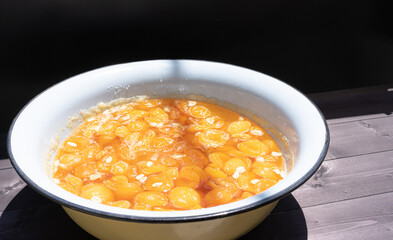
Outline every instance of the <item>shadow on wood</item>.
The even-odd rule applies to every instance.
[[[364,88],[345,90],[328,92],[308,95],[311,100],[317,105],[324,115],[326,119],[330,119],[350,117],[367,115],[380,114],[391,115],[393,112],[393,84],[380,86]]]
[[[60,206],[42,196],[27,186],[18,193],[18,194],[10,203],[4,211],[0,219],[0,239],[16,239],[25,240],[40,239],[44,240],[49,239],[64,239],[83,240],[96,239],[90,235],[76,225],[66,214]]]
[[[292,194],[291,194],[280,200],[278,204],[271,214],[264,221],[251,231],[247,234],[240,238],[239,240],[275,240],[284,239],[303,240],[307,240],[307,226],[305,218],[302,210],[300,206]]]

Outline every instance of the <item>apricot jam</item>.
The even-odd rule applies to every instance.
[[[133,102],[111,108],[88,119],[72,133],[60,146],[53,163],[53,180],[62,188],[72,193],[95,202],[123,208],[161,211],[199,209],[228,203],[249,197],[264,191],[278,182],[286,174],[283,156],[277,144],[266,131],[251,121],[234,112],[216,105],[197,101],[166,99],[153,99]]]

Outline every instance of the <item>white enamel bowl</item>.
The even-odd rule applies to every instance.
[[[301,93],[292,87],[272,77],[244,68],[221,63],[187,60],[154,60],[116,65],[102,68],[78,75],[59,83],[43,92],[27,104],[14,120],[8,135],[8,150],[13,165],[21,177],[33,188],[48,198],[62,205],[70,217],[80,226],[95,237],[102,239],[215,239],[234,239],[246,233],[261,222],[271,211],[279,199],[288,194],[309,179],[322,163],[328,149],[329,137],[326,122],[317,108]],[[286,177],[276,185],[258,195],[237,202],[210,208],[185,211],[163,212],[144,211],[116,208],[96,203],[76,196],[62,189],[52,182],[48,174],[48,159],[47,154],[50,147],[50,141],[58,135],[61,140],[71,131],[65,127],[68,118],[83,109],[87,109],[101,102],[106,102],[123,97],[129,97],[138,95],[147,95],[153,97],[174,97],[204,99],[213,99],[215,103],[237,111],[263,125],[279,143],[288,163],[293,162]]]

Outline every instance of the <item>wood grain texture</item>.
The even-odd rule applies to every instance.
[[[393,192],[393,150],[385,152],[371,154],[332,160],[324,162],[317,172],[303,185],[292,193],[302,207],[313,206],[357,198],[365,197],[378,194]]]
[[[17,174],[13,168],[8,168],[4,169],[1,169],[0,172],[0,217],[5,209],[12,200],[26,185],[23,181]]]
[[[310,239],[385,239],[393,239],[393,206],[392,202],[393,196],[393,192],[354,199],[310,207],[303,208],[304,215],[307,220],[307,226]]]
[[[329,129],[331,134],[331,141],[328,153],[325,160],[375,153],[385,151],[393,150],[393,116],[388,116],[383,118],[378,118],[333,124],[329,125]]]

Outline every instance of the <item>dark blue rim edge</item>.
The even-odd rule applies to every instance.
[[[316,162],[304,176],[286,188],[280,191],[275,194],[246,206],[236,208],[225,211],[202,215],[183,217],[162,217],[158,218],[150,217],[132,216],[105,212],[94,209],[81,206],[72,202],[67,201],[43,189],[35,183],[20,169],[15,160],[11,148],[11,137],[14,126],[19,116],[28,105],[42,94],[61,83],[68,80],[68,78],[50,87],[39,94],[29,101],[19,112],[13,120],[10,126],[7,137],[7,150],[12,164],[16,171],[22,179],[38,193],[43,196],[50,199],[56,203],[66,207],[80,212],[99,217],[122,221],[149,223],[178,223],[202,221],[222,218],[246,212],[259,208],[282,198],[294,191],[310,178],[318,169],[321,165],[328,151],[330,140],[330,134],[325,117],[320,110],[311,99],[294,87],[276,78],[272,77],[273,78],[292,88],[304,97],[317,109],[325,127],[325,141],[324,146]],[[256,71],[235,65],[224,63],[219,64],[223,64],[245,69],[249,71]],[[218,63],[218,62],[195,60],[190,61],[195,61],[211,63]],[[271,76],[258,72],[256,72],[270,77]],[[161,61],[159,60],[151,60],[154,61]]]

